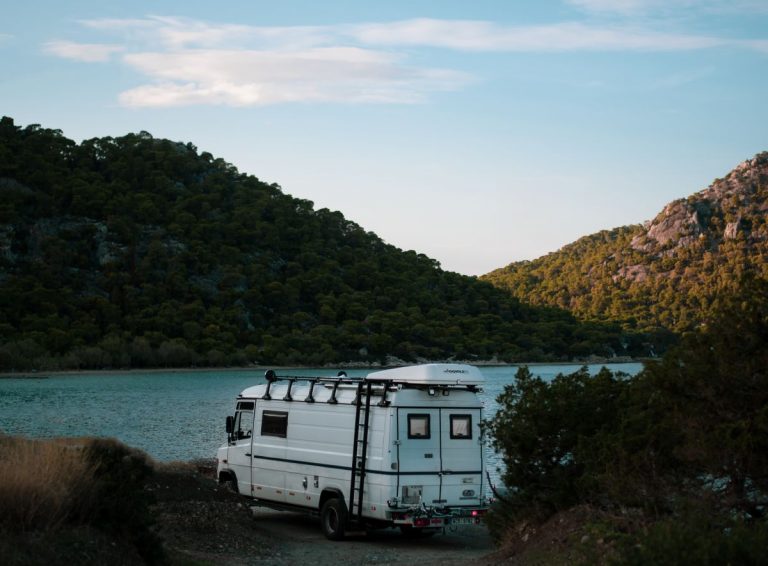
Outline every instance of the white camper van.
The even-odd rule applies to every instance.
[[[319,514],[325,536],[333,540],[341,539],[347,531],[398,525],[404,533],[431,534],[447,526],[477,524],[487,509],[483,439],[481,435],[482,405],[476,394],[484,379],[476,367],[458,364],[428,364],[373,372],[363,378],[349,378],[341,371],[338,377],[277,376],[274,371],[266,371],[267,383],[246,389],[237,397],[234,416],[227,417],[228,442],[218,449],[217,477],[259,505],[280,509],[301,510]]]

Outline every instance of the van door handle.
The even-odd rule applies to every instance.
[[[250,457],[253,455],[250,453],[246,453],[245,456]]]

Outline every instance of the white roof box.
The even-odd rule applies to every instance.
[[[464,364],[458,364],[436,363],[402,367],[369,373],[366,379],[379,380],[390,380],[394,382],[431,385],[480,385],[484,384],[484,379],[477,367]]]

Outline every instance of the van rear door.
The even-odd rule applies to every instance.
[[[423,502],[428,505],[433,505],[440,500],[441,469],[440,452],[440,409],[410,408],[399,408],[397,417],[398,425],[398,466],[399,478],[398,496],[405,505]]]
[[[483,474],[482,440],[480,435],[481,409],[469,409],[463,408],[449,409],[443,408],[440,412],[440,438],[441,450],[442,498],[451,506],[462,505],[473,506],[481,503]]]

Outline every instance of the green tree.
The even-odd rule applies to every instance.
[[[669,428],[678,430],[683,437],[676,453],[689,470],[690,481],[725,511],[737,511],[752,517],[763,517],[768,503],[768,280],[749,278],[742,282],[738,293],[723,296],[716,301],[716,310],[699,331],[689,335],[659,363],[649,365],[643,377],[662,395],[668,398],[666,416]]]
[[[550,382],[534,376],[527,367],[520,367],[513,384],[507,385],[498,399],[500,407],[496,415],[485,425],[493,438],[494,447],[502,453],[505,469],[502,479],[508,490],[506,502],[518,515],[545,518],[558,510],[570,507],[587,499],[585,471],[586,467],[582,455],[587,441],[601,432],[614,429],[619,419],[619,399],[630,383],[620,374],[615,374],[604,368],[596,376],[590,376],[586,367],[568,375],[560,374]]]

